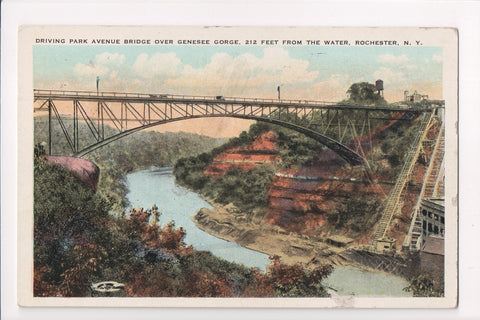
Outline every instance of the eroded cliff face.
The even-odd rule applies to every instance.
[[[370,134],[359,138],[349,144],[351,148],[369,158],[377,156],[376,164],[384,170],[376,170],[370,178],[375,182],[370,183],[363,167],[359,166],[352,167],[329,149],[323,148],[307,163],[297,168],[278,170],[268,188],[266,213],[263,220],[268,224],[279,226],[287,231],[314,236],[324,237],[335,234],[346,236],[355,240],[355,243],[369,243],[374,227],[380,216],[383,205],[396,180],[396,174],[394,174],[388,161],[379,157],[381,140],[387,135],[389,130],[396,130],[400,121],[391,120],[376,128]],[[203,173],[219,177],[233,167],[248,171],[259,165],[267,163],[277,164],[281,161],[278,148],[277,135],[271,131],[260,136],[250,145],[246,147],[229,149],[217,156]],[[401,208],[393,218],[388,235],[397,239],[397,243],[401,243],[410,223],[411,214],[418,197],[426,167],[421,156],[401,198]],[[351,207],[352,199],[367,203],[374,203],[369,207]],[[344,215],[348,225],[340,224],[331,217],[335,214]],[[436,128],[432,127],[426,136],[434,138]],[[427,157],[431,151],[427,145],[423,152]],[[401,113],[398,118],[404,117]]]
[[[345,234],[349,230],[336,230],[334,225],[327,218],[338,208],[345,205],[353,196],[367,200],[376,198],[381,199],[387,194],[392,186],[388,181],[372,184],[368,182],[364,169],[360,167],[353,167],[347,164],[331,151],[326,149],[319,152],[312,162],[298,169],[278,171],[269,189],[267,210],[264,220],[270,224],[278,225],[290,231],[312,235],[321,236],[332,234]],[[367,243],[371,229],[360,233],[360,237],[349,233],[348,236],[354,238],[360,243]],[[353,212],[352,215],[370,217],[363,212]]]
[[[97,165],[90,161],[85,159],[75,157],[61,156],[46,156],[47,160],[51,163],[57,164],[68,170],[73,172],[85,183],[94,189],[97,187],[99,178],[100,170]]]
[[[238,148],[232,148],[225,151],[216,156],[211,164],[205,169],[204,174],[216,177],[224,175],[230,168],[238,168],[245,171],[248,171],[253,169],[260,165],[267,164],[274,164],[282,160],[280,159],[278,148],[278,135],[272,130],[261,135],[249,146]]]

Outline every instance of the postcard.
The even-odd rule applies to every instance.
[[[23,26],[19,28],[18,160],[18,303],[22,306],[72,306],[143,307],[454,308],[457,304],[457,254],[458,222],[457,197],[458,37],[456,28],[239,27]]]

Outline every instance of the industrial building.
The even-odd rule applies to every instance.
[[[407,102],[419,102],[424,100],[428,100],[428,95],[424,95],[420,94],[415,90],[413,94],[411,95],[410,96],[409,91],[404,91],[404,100]]]
[[[420,209],[422,223],[423,237],[434,236],[443,238],[445,233],[445,224],[444,203],[444,199],[422,199]]]

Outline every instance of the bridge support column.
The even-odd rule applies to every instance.
[[[51,135],[52,127],[51,122],[52,108],[51,101],[49,98],[48,103],[48,154],[51,155],[52,153],[52,142]]]
[[[73,141],[74,151],[75,153],[78,151],[77,138],[77,127],[78,123],[77,118],[77,107],[75,99],[73,102]]]

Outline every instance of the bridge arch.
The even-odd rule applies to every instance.
[[[230,115],[210,114],[208,115],[191,115],[183,117],[173,118],[150,123],[135,128],[129,129],[115,135],[108,137],[101,141],[91,145],[74,154],[76,156],[83,156],[108,144],[126,136],[145,129],[173,122],[193,119],[226,117],[260,121],[278,125],[301,133],[319,142],[336,153],[337,154],[348,163],[352,165],[362,165],[368,168],[368,162],[356,152],[345,145],[331,138],[313,130],[288,122],[271,118],[246,115]]]

